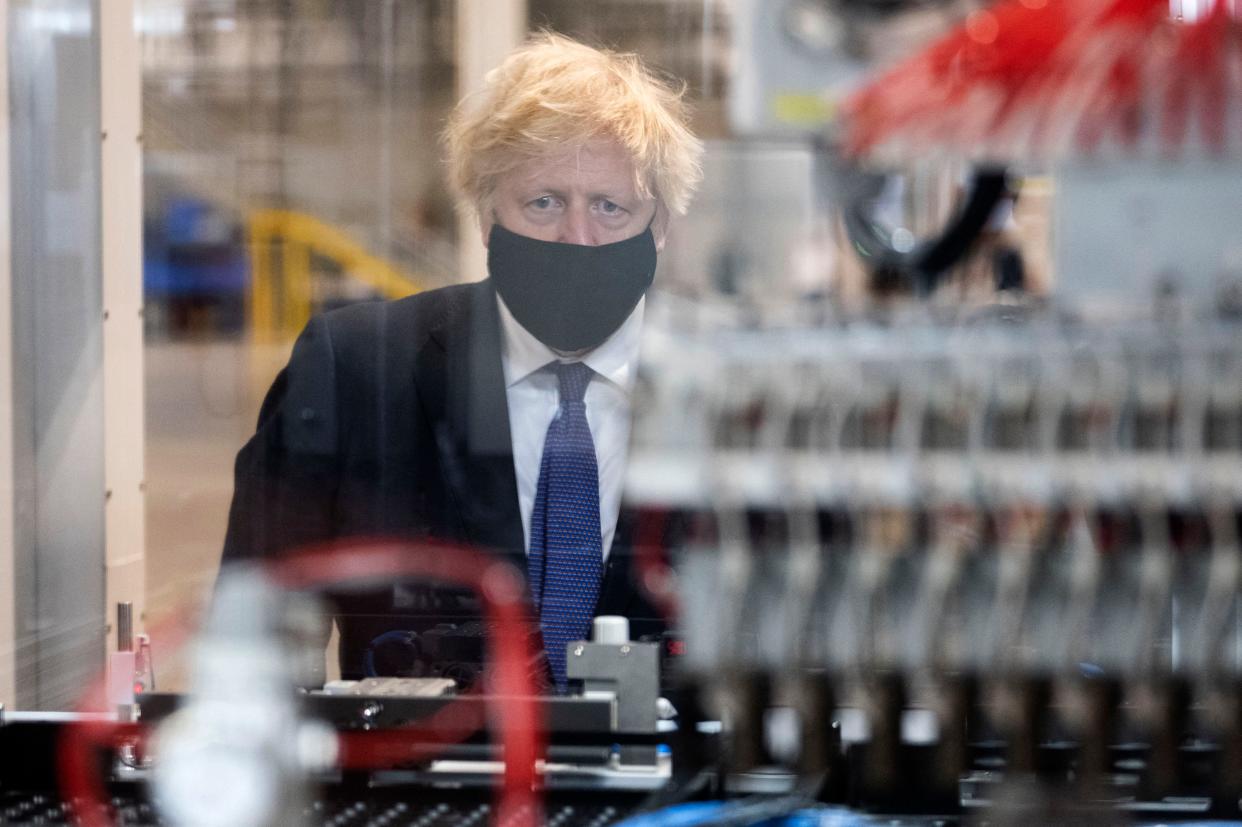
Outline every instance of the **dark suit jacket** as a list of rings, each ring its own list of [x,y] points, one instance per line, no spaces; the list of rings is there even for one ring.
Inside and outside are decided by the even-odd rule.
[[[509,558],[525,572],[525,551],[514,471],[501,357],[501,329],[493,289],[488,281],[434,290],[398,301],[357,304],[313,318],[294,346],[292,357],[264,399],[255,436],[239,451],[223,562],[282,554],[316,542],[349,537],[435,538],[468,543]],[[336,596],[343,677],[360,677],[363,651],[374,637],[385,630],[425,627],[430,619],[461,619],[474,613],[477,604],[457,593],[394,586],[388,591]],[[634,636],[659,630],[656,614],[630,583],[629,518],[622,516],[606,569],[596,613],[630,616]]]

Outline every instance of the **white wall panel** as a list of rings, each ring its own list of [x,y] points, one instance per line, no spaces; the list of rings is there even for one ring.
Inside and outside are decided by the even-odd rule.
[[[525,38],[527,27],[527,3],[523,0],[459,0],[457,6],[456,34],[457,40],[457,93],[462,97],[481,88],[486,73],[499,64],[504,57]],[[459,280],[476,281],[486,277],[486,251],[482,244],[479,225],[474,216],[462,214],[459,219]]]
[[[113,621],[114,606],[120,601],[134,603],[135,632],[142,630],[145,586],[143,340],[141,90],[140,51],[135,25],[134,0],[109,0],[101,5],[100,34],[101,192],[101,240],[103,295],[103,326],[106,604],[107,621]],[[115,646],[115,635],[109,636],[109,649]]]

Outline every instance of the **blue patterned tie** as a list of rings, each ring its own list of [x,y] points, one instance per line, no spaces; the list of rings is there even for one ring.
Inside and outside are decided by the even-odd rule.
[[[531,522],[528,569],[532,598],[539,615],[544,644],[556,688],[564,690],[566,683],[566,644],[587,637],[600,587],[602,560],[598,472],[594,444],[586,417],[584,393],[594,371],[582,363],[557,363],[554,367],[559,383],[560,406],[546,434]]]

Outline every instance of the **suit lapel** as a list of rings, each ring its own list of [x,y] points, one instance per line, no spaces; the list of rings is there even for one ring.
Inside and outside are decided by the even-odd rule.
[[[483,282],[466,289],[464,299],[431,334],[431,340],[416,359],[416,373],[426,415],[433,428],[445,478],[460,508],[466,540],[505,554],[523,571],[525,563],[524,537],[519,510],[501,355],[501,331],[494,295],[489,282]]]

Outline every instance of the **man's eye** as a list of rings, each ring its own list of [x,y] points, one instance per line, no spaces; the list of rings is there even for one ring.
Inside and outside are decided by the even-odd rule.
[[[542,196],[531,201],[528,205],[538,210],[545,210],[552,209],[555,205],[555,199],[550,196]]]
[[[604,200],[600,202],[599,208],[601,212],[607,215],[617,215],[625,211],[623,208],[617,204],[608,200]]]

